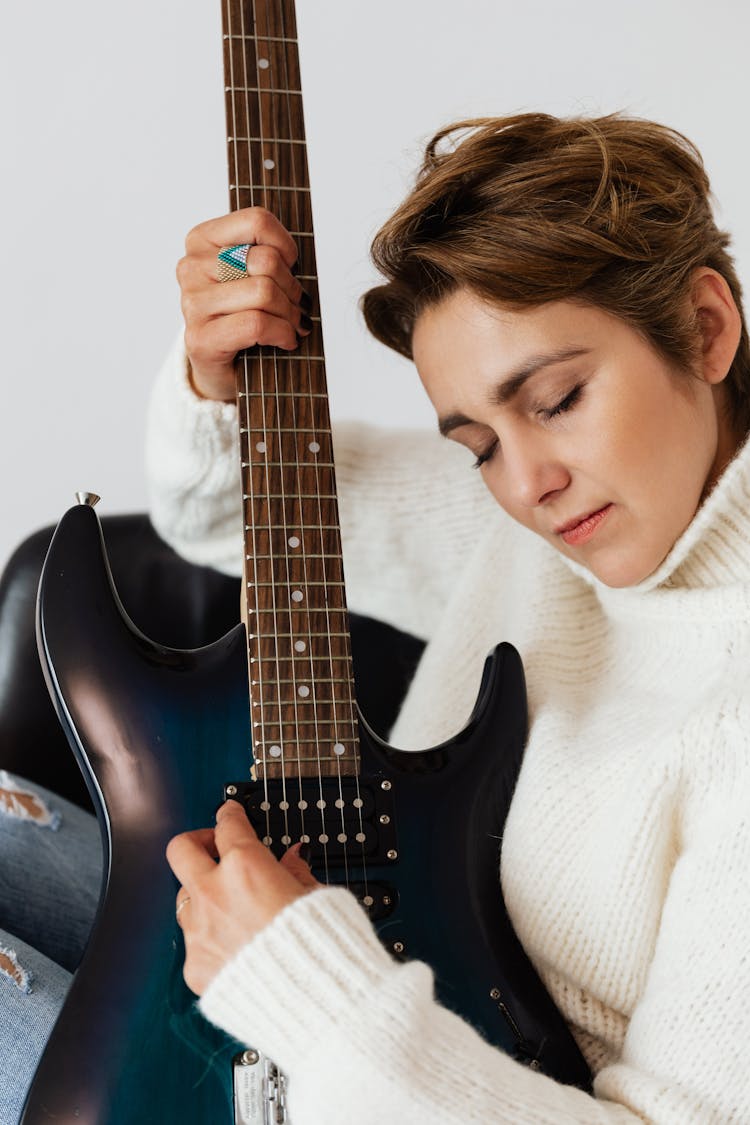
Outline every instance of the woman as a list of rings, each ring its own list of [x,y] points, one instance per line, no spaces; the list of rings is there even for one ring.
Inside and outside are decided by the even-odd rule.
[[[364,297],[364,314],[374,335],[414,361],[445,436],[469,450],[480,473],[441,453],[427,436],[356,428],[336,434],[349,605],[428,637],[428,646],[390,740],[400,746],[430,745],[455,732],[471,711],[484,655],[499,638],[518,645],[529,682],[530,734],[503,841],[500,877],[509,913],[521,940],[595,1072],[594,1097],[530,1071],[485,1044],[473,1030],[434,1002],[426,966],[393,964],[346,890],[316,889],[296,853],[279,866],[253,836],[238,808],[221,808],[215,829],[173,839],[167,855],[181,884],[177,906],[187,946],[186,977],[208,1019],[268,1052],[287,1073],[293,1122],[404,1120],[423,1122],[722,1122],[750,1120],[750,1087],[739,1047],[750,1027],[747,928],[750,807],[748,658],[750,654],[750,453],[744,444],[750,418],[750,358],[736,273],[709,210],[707,179],[698,154],[682,136],[655,124],[621,117],[569,121],[533,114],[466,124],[433,139],[415,188],[376,238],[373,255],[386,280]],[[198,400],[231,398],[233,353],[254,341],[292,349],[305,324],[302,293],[291,272],[295,248],[270,216],[252,211],[214,220],[191,231],[180,268],[188,363],[176,356],[156,394],[152,451],[157,527],[194,559],[239,572],[239,520],[228,457],[231,407]],[[219,246],[249,242],[248,279],[218,286],[214,263]],[[480,475],[497,508],[477,493]]]
[[[750,1087],[743,1059],[750,967],[746,951],[750,822],[746,670],[750,653],[750,536],[745,518],[750,489],[750,358],[737,277],[708,205],[708,182],[697,153],[682,136],[652,123],[618,117],[566,120],[531,113],[447,130],[432,141],[415,188],[377,238],[373,251],[386,280],[363,299],[367,324],[382,341],[413,358],[445,437],[350,426],[335,433],[349,604],[429,640],[390,740],[397,746],[428,746],[456,732],[472,708],[484,656],[499,639],[513,641],[523,656],[529,691],[530,733],[503,840],[500,881],[514,927],[595,1073],[593,1097],[534,1072],[489,1046],[465,1023],[435,1003],[427,966],[392,962],[354,899],[342,888],[319,888],[295,848],[278,864],[254,836],[239,806],[223,805],[214,828],[175,837],[167,856],[181,884],[176,907],[186,941],[185,977],[209,1020],[267,1052],[287,1074],[291,1122],[609,1122],[699,1123],[750,1121]],[[292,349],[307,330],[308,303],[293,273],[295,245],[271,215],[253,209],[211,221],[191,231],[179,270],[187,343],[166,364],[153,399],[149,456],[156,528],[186,556],[235,574],[241,565],[233,380],[233,355],[256,342]],[[218,285],[218,248],[251,242],[246,278]]]

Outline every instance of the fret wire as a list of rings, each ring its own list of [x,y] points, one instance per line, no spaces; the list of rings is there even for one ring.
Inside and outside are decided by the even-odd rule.
[[[298,39],[289,37],[271,36],[255,34],[251,35],[239,34],[223,34],[223,40],[237,40],[254,41],[258,39],[265,41],[294,43],[298,45]]]
[[[291,652],[286,655],[278,656],[250,656],[250,664],[261,664],[265,662],[284,662],[294,664],[309,663],[322,660],[331,661],[330,655],[311,653],[308,649],[303,652]],[[351,665],[351,657],[347,652],[338,656],[333,655],[333,660]],[[352,677],[344,677],[349,681]],[[297,678],[292,682],[298,682]]]
[[[322,461],[315,460],[306,462],[292,461],[269,461],[241,461],[242,467],[249,467],[256,466],[260,467],[289,468],[291,467],[304,469],[317,467],[326,468],[335,468],[334,462]]]
[[[251,724],[255,727],[265,726],[273,729],[285,727],[290,727],[294,728],[313,725],[317,727],[326,726],[345,728],[351,720],[336,718],[323,718],[319,716],[311,719],[286,719],[281,723],[271,720],[253,720]],[[352,699],[332,702],[339,702],[343,706],[348,706],[356,701]],[[317,741],[333,741],[331,737],[325,737],[318,735]],[[271,742],[284,740],[280,735],[278,740],[270,739]]]
[[[298,638],[300,634],[293,632],[274,632],[272,633],[248,633],[248,639],[285,639]],[[319,637],[345,637],[350,638],[352,634],[348,631],[334,631],[312,632],[308,631],[306,635],[309,637],[321,638]]]
[[[315,676],[316,683],[343,683],[352,684],[352,677],[325,677]],[[296,684],[300,682],[299,678],[294,677],[290,678],[283,678],[277,679],[277,683],[282,684]],[[258,680],[251,680],[251,683],[256,685],[263,682]]]
[[[293,745],[318,745],[318,740],[307,738],[302,738],[304,739],[295,740]],[[351,739],[347,736],[347,741],[351,742],[356,753],[359,753],[359,735],[352,733]],[[273,739],[267,741],[272,745],[275,744]],[[333,740],[329,738],[321,740],[324,742]],[[264,744],[259,742],[259,748],[262,748]],[[281,739],[280,742],[290,741]]]
[[[303,187],[290,187],[278,185],[272,183],[254,184],[240,183],[231,185],[232,189],[238,188],[244,190],[272,191],[277,192],[302,193],[309,193],[311,189]]]
[[[301,97],[302,91],[298,89],[289,89],[269,87],[237,86],[225,86],[224,91],[226,93],[234,92],[247,93],[266,93],[276,95],[293,94]]]
[[[304,586],[316,586],[323,587],[332,586],[345,587],[344,581],[326,580],[304,580],[300,579],[297,583],[295,580],[280,578],[280,579],[269,581],[248,581],[248,585],[255,587],[277,587],[289,584]]]
[[[270,144],[293,144],[306,145],[305,139],[295,139],[272,137],[238,137],[229,137],[228,140],[236,142]]]
[[[330,762],[343,760],[348,763],[358,757],[358,752],[340,755],[325,755],[321,754],[305,756],[297,754],[290,750],[284,755],[279,756],[264,754],[256,754],[256,764],[265,764],[282,763],[292,768],[295,763],[303,763]],[[315,740],[306,740],[307,744],[316,745]]]
[[[298,609],[293,605],[288,607],[291,612],[298,613],[326,613],[326,612],[347,614],[348,610],[345,606],[302,606]],[[266,607],[248,606],[248,611],[256,615],[277,612],[273,607]],[[320,635],[326,636],[325,632]]]
[[[263,532],[271,530],[283,530],[287,531],[300,530],[339,530],[339,525],[301,524],[303,523],[291,523],[289,524],[265,524],[262,526],[246,524],[244,530],[254,530]]]
[[[278,493],[274,494],[260,491],[257,494],[243,493],[243,500],[259,499],[264,500],[291,499],[295,500],[300,499],[304,500],[311,499],[326,499],[333,500],[337,499],[336,494],[319,494],[285,493]]]

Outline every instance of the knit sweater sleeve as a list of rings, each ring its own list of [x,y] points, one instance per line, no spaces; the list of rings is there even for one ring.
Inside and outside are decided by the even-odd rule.
[[[749,907],[750,821],[745,791],[734,803],[711,803],[674,866],[665,899],[659,936],[644,992],[636,1005],[619,1059],[598,1071],[592,1096],[531,1071],[486,1043],[470,1026],[434,1001],[431,971],[420,962],[397,964],[387,955],[355,898],[341,888],[324,888],[296,901],[222,969],[199,1002],[204,1015],[241,1041],[261,1047],[288,1075],[290,1116],[296,1125],[377,1125],[384,1120],[447,1125],[574,1125],[723,1123],[748,1120],[750,1085],[743,1057],[750,973],[743,934]]]
[[[334,429],[336,472],[348,604],[354,611],[371,615],[424,638],[431,636],[469,549],[486,527],[486,521],[504,518],[476,473],[472,473],[467,452],[429,432],[412,430],[388,431],[360,423],[340,423]],[[159,535],[187,560],[233,575],[242,573],[242,519],[236,406],[197,398],[188,383],[183,343],[176,341],[157,378],[149,408],[146,457],[151,519]]]

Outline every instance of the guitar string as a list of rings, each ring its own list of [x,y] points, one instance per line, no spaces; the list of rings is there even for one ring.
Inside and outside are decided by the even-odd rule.
[[[351,661],[351,641],[350,636],[344,639],[344,664],[347,669],[347,700],[342,701],[345,705],[348,699],[349,715],[349,726],[351,737],[350,750],[353,764],[356,798],[358,804],[354,806],[359,823],[360,847],[365,897],[369,894],[368,887],[364,826],[360,785],[360,762],[358,742],[358,726],[355,720],[354,691],[353,676]],[[350,843],[346,829],[345,809],[342,776],[342,755],[337,755],[336,759],[341,817],[341,834],[346,837],[343,849],[346,885],[349,886],[349,855]],[[321,560],[324,583],[328,581],[325,543],[318,462],[316,458],[315,463],[316,489],[321,548]],[[328,603],[326,598],[326,619],[330,670],[332,681],[334,680],[334,661],[331,640],[331,626]],[[349,739],[341,735],[338,725],[339,718],[337,692],[333,690],[334,737],[336,743],[341,744],[343,738]],[[327,436],[331,454],[328,460],[334,463],[332,431],[329,414],[328,421]],[[313,408],[312,387],[312,367],[308,358],[307,367],[308,386],[310,393],[311,412]],[[342,550],[339,531],[337,544],[342,578],[344,577]],[[320,354],[324,355],[321,318],[320,337]],[[336,504],[336,519],[331,522],[339,529],[338,508]],[[287,94],[288,111],[291,119],[291,104],[289,94]],[[290,87],[289,76],[287,71],[285,84],[288,92]],[[330,469],[331,478],[335,480],[335,469]],[[330,488],[330,493],[335,496],[336,488]],[[311,196],[309,191],[307,197],[311,208]],[[320,292],[318,284],[318,304],[320,307]],[[283,5],[282,6],[282,27],[284,26]],[[295,35],[298,40],[297,30],[295,26]],[[293,8],[295,0],[290,0]],[[320,373],[325,379],[325,371]],[[284,28],[281,34],[287,34]],[[312,211],[310,217],[312,223]]]
[[[339,726],[339,701],[336,688],[332,689],[334,725],[334,744],[340,745],[350,741],[350,752],[352,756],[356,791],[356,800],[361,802],[357,749],[357,734],[354,722],[353,689],[350,660],[344,660],[350,680],[345,687],[349,702],[351,740],[341,733]],[[341,831],[343,847],[344,869],[346,887],[350,885],[349,860],[350,843],[346,829],[346,821],[342,774],[342,755],[335,755],[338,783],[340,809]],[[320,473],[316,454],[314,464],[320,541],[322,574],[324,583],[328,583],[325,535],[322,528],[324,523],[321,500]],[[326,625],[330,673],[333,682],[335,678],[335,673],[328,598],[326,596]],[[354,806],[358,811],[365,890],[367,896],[367,878],[365,861],[362,803]],[[308,359],[307,366],[307,377],[310,394],[310,408],[312,412],[315,401],[312,397],[312,367]],[[329,414],[327,425],[327,440],[332,453],[327,460],[333,463],[331,422]],[[343,579],[343,562],[339,533],[338,548],[338,555],[342,569],[341,574]],[[287,92],[287,108],[290,119],[292,114],[290,95]],[[320,336],[320,354],[324,355],[321,319]],[[288,92],[291,85],[287,66],[285,86]],[[286,36],[286,29],[284,25],[284,7],[282,3],[282,34]],[[311,196],[308,191],[307,197],[310,210],[310,221],[312,225]],[[336,519],[330,521],[339,526],[338,510],[336,510]],[[335,469],[329,469],[331,480],[335,479]],[[345,639],[343,647],[346,651],[350,646]],[[335,496],[335,489],[331,488],[326,490]],[[319,288],[318,284],[318,305],[320,305]],[[295,36],[298,41],[298,34],[295,26]],[[320,373],[325,380],[325,370]],[[295,0],[290,0],[293,9]],[[285,65],[288,58],[285,51]],[[300,224],[296,229],[304,229]],[[322,402],[324,409],[326,400]]]
[[[228,36],[227,45],[229,64],[229,78],[232,124],[231,133],[232,157],[230,169],[230,209],[235,212],[239,207],[239,175],[237,109],[235,92],[236,88],[234,69],[234,40],[232,0],[226,0],[225,9],[225,24]],[[242,566],[245,579],[243,594],[246,609],[247,625],[246,651],[248,676],[248,713],[247,718],[250,739],[251,757],[256,758],[256,741],[255,728],[252,721],[251,650],[253,620],[246,580],[246,566]],[[243,355],[242,359],[245,391],[248,391],[248,380],[247,357]],[[246,528],[245,509],[245,481],[242,480],[242,494],[243,528]],[[243,411],[238,399],[238,425],[241,432]],[[252,496],[253,489],[252,474],[248,473],[248,493]],[[238,390],[242,377],[241,368],[237,367],[237,384]],[[248,447],[250,442],[249,425],[249,417],[246,417],[246,427],[248,434]],[[249,412],[249,398],[246,397],[244,410]],[[247,532],[243,529],[243,540],[247,548]],[[240,451],[242,446],[242,432],[239,433]],[[263,732],[261,727],[261,739]]]
[[[336,725],[337,709],[330,635],[330,620],[328,612],[328,592],[326,586],[325,558],[321,557],[324,604],[326,608],[326,632],[328,640],[329,662],[331,680],[332,712],[334,719],[334,746],[339,742],[338,729]],[[323,789],[323,776],[320,755],[320,734],[316,720],[315,733],[315,741],[318,772],[319,797],[323,828],[326,875],[326,882],[329,882],[328,857],[328,847],[329,839],[325,821],[326,806]],[[304,230],[306,226],[300,213],[300,195],[294,160],[294,153],[290,153],[290,184],[294,189],[293,193],[297,230]],[[282,51],[284,62],[284,86],[286,90],[286,103],[290,137],[295,132],[289,91],[290,85],[290,72],[286,42]],[[318,714],[317,687],[317,678],[312,658],[312,638],[310,635],[309,642],[310,685],[311,683],[313,715],[317,721]],[[288,372],[290,377],[291,403],[293,415],[293,427],[297,427],[297,398],[301,389],[295,384],[294,373],[295,365],[291,360],[288,364]],[[286,40],[287,32],[284,3],[280,5],[281,18],[281,34]],[[315,400],[309,397],[310,418],[313,426],[319,425],[319,420],[314,413]],[[317,462],[317,454],[313,453],[312,464],[315,468],[316,490],[319,498],[320,486]],[[303,562],[306,585],[307,583],[307,562],[308,546],[303,537]],[[302,159],[307,167],[306,138],[302,151]],[[321,556],[325,556],[325,546],[321,527]],[[345,861],[345,884],[349,886],[348,866]],[[339,775],[339,802],[344,800]],[[300,474],[296,473],[298,491],[302,487]],[[337,758],[336,765],[340,775],[340,765]],[[309,253],[314,256],[314,244]],[[292,49],[298,49],[298,42]],[[303,506],[300,498],[300,512]],[[317,274],[317,266],[312,273]],[[318,506],[320,514],[320,502],[318,498]],[[308,360],[307,365],[309,373],[310,365]],[[295,41],[297,37],[295,25]],[[309,171],[307,178],[309,187]],[[308,252],[306,246],[303,253]],[[311,452],[307,443],[307,450]]]
[[[276,679],[276,705],[278,716],[282,793],[281,809],[284,822],[284,836],[289,838],[288,807],[286,780],[284,712],[280,674],[278,640],[276,636],[274,640],[275,658],[274,663]],[[261,346],[257,351],[257,364],[261,409],[263,421],[263,470],[266,486],[266,512],[269,525],[271,521],[270,482],[268,459],[268,422],[266,392],[264,373],[264,350]],[[258,77],[257,103],[261,149],[261,155],[265,148],[265,139],[262,103],[260,89],[258,43],[258,22],[255,0],[252,0],[253,39],[256,73]],[[247,51],[243,50],[244,85],[246,116],[250,136],[250,104],[248,94]],[[278,634],[278,614],[275,575],[270,587],[274,633]],[[255,205],[254,175],[251,167],[250,152],[248,147],[248,164],[251,198],[251,205]],[[264,778],[266,775],[270,751],[264,738]],[[282,523],[286,524],[284,492],[282,481]],[[245,2],[241,1],[243,36],[245,31]],[[261,693],[260,709],[265,719],[265,701]],[[272,351],[273,370],[276,371],[276,354]],[[286,563],[288,572],[288,554],[285,540]],[[267,784],[267,780],[265,785],[266,801],[268,805]],[[278,398],[275,417],[278,421]],[[266,838],[271,839],[270,827]],[[253,512],[253,521],[257,517]],[[290,627],[291,631],[291,613],[290,609]]]
[[[254,626],[257,633],[255,649],[259,666],[258,691],[257,695],[261,702],[260,715],[257,727],[254,715],[257,699],[253,699],[251,647],[248,635],[248,667],[249,717],[253,742],[253,755],[255,762],[264,757],[267,742],[263,701],[265,694],[262,666],[262,650],[264,642],[260,637],[260,617],[250,606],[247,566],[243,567],[244,579],[244,596],[246,600],[248,634]],[[245,351],[242,357],[245,396],[244,409],[246,417],[247,444],[248,456],[244,478],[247,483],[247,490],[243,487],[243,524],[246,529],[249,525],[252,539],[253,573],[257,572],[256,521],[256,501],[252,462],[253,456],[250,397],[250,358]],[[236,118],[236,91],[234,77],[233,41],[229,41],[233,114],[233,135],[237,137]],[[270,836],[270,806],[266,770],[263,769],[264,806],[266,826],[266,838]],[[242,53],[243,62],[246,67],[245,0],[239,0]],[[239,161],[235,159],[233,179],[235,186],[234,210],[239,210],[240,196]],[[245,94],[245,122],[248,138],[251,133],[249,113],[249,102]],[[246,512],[246,497],[249,498],[252,516],[248,521]],[[257,588],[254,588],[254,599],[257,607]],[[259,730],[260,740],[255,738],[255,730]],[[248,171],[250,155],[248,142]],[[253,190],[251,185],[251,201],[253,196]],[[244,539],[247,546],[247,532]],[[259,756],[259,747],[263,748]]]
[[[293,471],[297,494],[297,508],[299,515],[299,543],[303,577],[302,582],[307,597],[309,591],[307,572],[307,551],[305,542],[303,492],[301,477],[302,462],[300,456],[295,397],[291,397],[294,456]],[[318,717],[315,699],[315,682],[311,656],[313,643],[309,601],[305,605],[304,615],[307,625],[307,650],[310,655],[310,683],[311,687],[314,725],[314,746],[319,765],[320,746],[317,722]],[[291,172],[282,178],[279,147],[277,144],[274,151],[275,172],[277,181],[276,204],[278,215],[286,217],[283,210],[285,203],[278,179],[285,178],[284,187],[293,189],[290,193],[296,204],[298,194],[294,188],[294,178]],[[301,836],[309,843],[309,836],[305,829],[305,816],[306,804],[303,791],[303,772],[301,758],[301,729],[297,722],[295,733],[297,755],[299,802],[301,813]],[[295,646],[297,642],[290,637],[290,665],[292,685],[295,701],[298,693],[297,673],[299,664]],[[275,72],[279,51],[283,56],[286,69],[288,44],[282,39],[281,43],[271,42],[269,53],[273,59],[272,85],[276,85]],[[282,488],[284,480],[284,455],[279,457]],[[289,114],[288,127],[288,137],[293,137],[292,119]],[[288,373],[292,366],[292,359],[288,355],[284,359]],[[294,154],[292,146],[288,146],[288,154],[293,169]],[[299,226],[299,209],[295,229],[300,230],[305,229]],[[280,99],[275,95],[273,99],[281,110]],[[324,823],[325,812],[321,807],[321,822]],[[269,25],[269,38],[274,28]],[[285,532],[288,546],[289,541],[287,528]],[[276,388],[279,393],[279,382],[277,377]],[[281,18],[283,28],[283,0]],[[292,581],[288,581],[290,593]]]
[[[289,550],[289,521],[287,511],[287,498],[283,450],[281,446],[282,437],[279,432],[279,451],[278,462],[279,492],[282,514],[281,521],[284,527],[284,554],[288,605],[287,610],[289,621],[289,660],[290,664],[295,737],[292,742],[296,751],[297,773],[298,807],[302,814],[302,835],[307,835],[304,831],[304,805],[299,733],[300,729],[300,721],[296,672],[293,654],[293,637],[295,633],[295,623],[292,606],[292,583]],[[282,748],[282,779],[285,831],[284,835],[286,844],[291,842],[287,809],[288,801],[287,782],[288,764],[286,737],[279,741]],[[278,429],[282,423],[279,389],[280,378],[279,364],[284,362],[276,348],[271,351],[273,363],[273,382],[275,397],[275,417]],[[261,138],[266,137],[262,118],[261,89],[261,81],[259,73],[257,79]],[[262,158],[259,163],[259,173],[262,166],[263,192],[269,192],[274,189],[265,187],[265,169]],[[268,7],[264,3],[263,10],[267,25],[265,29],[269,37],[272,29],[268,23]],[[274,45],[268,47],[268,55],[274,60]],[[273,63],[269,68],[272,83],[275,83]],[[270,97],[270,105],[275,105],[276,97],[273,93]],[[264,392],[266,390],[263,373],[260,374]],[[278,157],[277,146],[273,145],[274,156]],[[277,643],[277,671],[279,666],[278,659],[278,639]],[[275,573],[271,578],[275,584],[276,578]],[[257,40],[256,42],[256,66],[257,64]],[[268,448],[265,456],[268,458]]]

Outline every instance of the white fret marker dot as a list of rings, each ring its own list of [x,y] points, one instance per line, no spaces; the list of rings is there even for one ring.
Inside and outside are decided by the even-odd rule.
[[[310,839],[309,835],[305,834],[301,834],[299,843],[309,843]]]
[[[278,745],[272,745],[269,750],[270,755],[273,757],[280,757],[282,753],[281,747]]]
[[[308,804],[306,800],[302,799],[296,804],[298,808],[304,811],[308,808]]]
[[[304,698],[309,696],[310,692],[310,688],[305,685],[301,685],[298,689],[298,695]]]
[[[345,804],[344,800],[340,798],[335,801],[335,807],[339,809],[340,809],[344,808]]]
[[[346,843],[348,838],[346,834],[342,832],[338,834],[337,838],[338,842],[342,843]]]
[[[279,804],[279,808],[283,811],[285,811],[289,809],[289,803],[286,801],[282,800]]]
[[[265,846],[270,846],[272,843],[272,837],[268,836],[264,836],[262,842]]]
[[[362,799],[358,797],[353,800],[353,804],[355,808],[359,808],[358,809],[363,807],[363,801]]]
[[[291,837],[288,835],[283,835],[281,838],[281,842],[286,846],[290,845],[291,843]]]
[[[295,642],[294,647],[295,651],[300,652],[304,652],[306,649],[306,642],[300,640]]]
[[[345,753],[345,748],[344,744],[338,742],[334,744],[333,748],[334,754],[341,755]]]
[[[364,906],[369,907],[374,904],[374,899],[371,895],[367,895],[363,897],[362,901]]]
[[[270,803],[267,801],[263,801],[260,806],[261,810],[266,812],[270,810]]]
[[[267,449],[266,442],[261,441],[256,444],[256,449],[258,452],[265,453]]]
[[[366,838],[365,834],[362,832],[358,832],[360,833],[357,833],[355,838],[357,842],[361,843],[365,843]]]
[[[261,69],[268,69],[270,65],[269,59],[265,58],[258,58],[258,67]]]
[[[288,539],[288,543],[292,548],[296,548],[300,546],[300,538],[296,536],[292,536]]]
[[[316,806],[320,809],[325,809],[326,805],[326,801],[325,800],[321,798],[316,802]]]
[[[297,602],[301,602],[303,599],[303,595],[302,591],[298,590],[294,590],[291,596],[293,601]]]
[[[329,838],[327,834],[323,833],[321,834],[320,834],[318,838],[319,842],[323,844],[327,844],[329,840]]]
[[[275,167],[275,162],[271,159],[264,159],[263,164],[264,168],[268,170],[273,170]]]
[[[319,452],[321,448],[319,442],[314,441],[310,443],[308,447],[311,452],[315,453]]]

